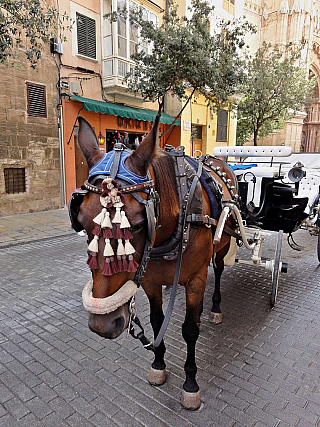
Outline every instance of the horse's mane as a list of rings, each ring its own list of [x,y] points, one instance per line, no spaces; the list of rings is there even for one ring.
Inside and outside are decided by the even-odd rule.
[[[161,200],[160,207],[160,216],[165,215],[171,214],[174,216],[178,215],[179,211],[179,200],[176,181],[174,161],[172,157],[168,153],[158,150],[157,154],[153,158],[151,165],[154,172],[155,178],[155,184]]]

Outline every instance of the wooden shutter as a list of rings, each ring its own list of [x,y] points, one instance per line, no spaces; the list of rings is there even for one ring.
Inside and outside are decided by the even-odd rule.
[[[222,142],[227,142],[228,120],[228,111],[226,110],[218,110],[217,119],[217,139],[215,140]]]
[[[78,54],[84,55],[94,59],[96,58],[96,24],[95,20],[79,13],[77,13],[77,34],[78,50]]]
[[[42,117],[47,117],[46,104],[46,86],[27,82],[27,101],[28,107],[27,105],[28,114],[30,115]]]

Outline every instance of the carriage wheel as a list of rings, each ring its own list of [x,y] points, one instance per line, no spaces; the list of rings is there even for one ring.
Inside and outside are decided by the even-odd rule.
[[[283,232],[281,229],[278,234],[277,244],[275,253],[274,264],[272,275],[272,289],[271,294],[270,303],[272,307],[275,305],[277,295],[279,278],[280,272],[280,262],[282,243]]]

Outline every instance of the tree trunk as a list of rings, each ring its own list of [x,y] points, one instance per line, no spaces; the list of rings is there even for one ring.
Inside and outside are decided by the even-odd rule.
[[[258,129],[254,129],[254,139],[253,137],[254,146],[257,146]]]

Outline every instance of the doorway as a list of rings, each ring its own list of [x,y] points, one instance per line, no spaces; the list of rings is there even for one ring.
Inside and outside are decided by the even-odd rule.
[[[190,147],[191,145],[191,150],[190,154],[191,156],[195,155],[197,157],[201,156],[200,151],[202,154],[202,140],[203,126],[201,125],[196,125],[192,124],[191,131],[191,142]]]

